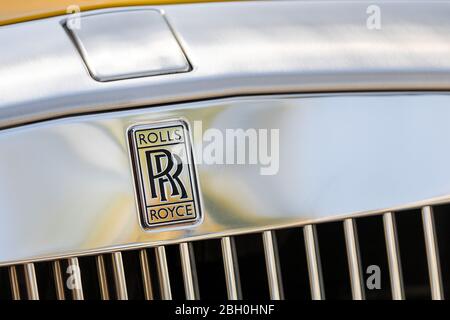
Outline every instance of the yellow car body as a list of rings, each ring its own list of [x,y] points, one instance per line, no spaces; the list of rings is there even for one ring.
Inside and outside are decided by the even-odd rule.
[[[213,2],[218,2],[221,0],[78,0],[75,4],[73,0],[62,0],[58,1],[48,0],[18,0],[14,1],[2,0],[0,3],[0,25],[4,25],[27,21],[70,13],[70,8],[75,5],[79,7],[81,11],[115,7],[142,5],[160,5],[175,4],[190,3]]]

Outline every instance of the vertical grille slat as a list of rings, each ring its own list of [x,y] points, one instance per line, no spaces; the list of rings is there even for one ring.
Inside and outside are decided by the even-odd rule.
[[[10,282],[11,292],[11,298],[14,300],[19,300],[21,299],[20,288],[18,279],[16,266],[10,266],[8,269]]]
[[[28,263],[24,265],[25,282],[27,293],[28,299],[31,300],[39,300],[39,295],[35,269],[33,263]]]
[[[269,286],[270,296],[271,300],[280,300],[284,299],[284,295],[282,281],[278,250],[276,238],[274,231],[265,231],[262,236],[263,238],[264,249],[266,262],[267,273]]]
[[[151,279],[149,264],[148,257],[146,249],[142,249],[139,251],[139,255],[141,270],[143,284],[145,300],[153,300],[154,298]]]
[[[230,237],[225,237],[221,239],[221,243],[225,274],[228,300],[238,300],[242,299],[242,292],[240,282],[239,270],[236,251],[234,240],[234,238]]]
[[[317,233],[315,225],[306,225],[303,229],[305,241],[305,245],[307,261],[309,276],[311,292],[311,296],[312,300],[324,300],[325,296],[321,266],[320,256],[317,237]]]
[[[339,220],[280,229],[274,229],[231,236],[216,237],[186,242],[113,252],[113,251],[56,260],[25,262],[0,267],[0,299],[58,300],[111,299],[123,300],[134,299],[152,300],[156,299],[169,300],[175,299],[200,300],[200,291],[205,298],[234,300],[249,299],[310,299],[315,300],[338,299],[368,300],[377,299],[424,299],[443,300],[449,285],[445,280],[449,259],[445,248],[448,225],[442,222],[450,206],[427,205],[417,208],[357,217],[349,217]]]
[[[432,208],[428,206],[422,208],[422,217],[424,232],[427,259],[431,291],[432,299],[435,300],[440,300],[444,299],[444,295],[442,281],[441,271],[438,246],[435,227],[434,222],[434,218]]]
[[[383,215],[383,220],[387,252],[389,268],[391,285],[392,296],[393,300],[404,300],[405,298],[402,273],[401,266],[400,253],[398,244],[397,233],[396,229],[395,218],[392,212],[388,212]]]
[[[60,261],[53,261],[52,265],[53,275],[54,279],[56,296],[57,300],[65,300],[64,283],[62,274]]]
[[[157,265],[158,279],[159,279],[161,299],[166,300],[172,300],[172,295],[170,282],[169,273],[166,254],[164,246],[158,246],[155,250]]]
[[[96,257],[96,264],[98,279],[100,292],[100,296],[102,300],[110,300],[109,290],[108,285],[106,271],[105,263],[103,255],[99,255],[97,256]]]
[[[198,284],[194,253],[193,251],[193,247],[191,243],[181,243],[179,246],[182,268],[184,283],[186,298],[188,300],[196,300],[200,299]]]
[[[344,230],[347,253],[348,260],[349,266],[350,279],[352,292],[352,296],[354,300],[364,300],[365,296],[363,284],[361,261],[359,249],[359,246],[356,223],[353,219],[345,219],[343,225],[344,223]]]
[[[126,283],[124,268],[123,263],[122,256],[121,252],[116,252],[111,255],[112,260],[113,272],[113,274],[116,292],[116,298],[119,300],[128,300],[127,286]]]
[[[78,258],[75,257],[73,258],[68,259],[68,263],[70,267],[71,265],[72,271],[72,276],[74,276],[74,286],[71,290],[73,300],[84,300],[84,296],[83,291],[81,279],[81,270],[79,265]]]

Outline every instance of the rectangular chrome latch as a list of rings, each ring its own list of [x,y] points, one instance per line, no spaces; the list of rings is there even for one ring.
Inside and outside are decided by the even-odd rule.
[[[173,73],[186,72],[190,70],[190,64],[170,28],[166,20],[159,11],[146,9],[110,12],[98,14],[84,15],[80,17],[72,17],[68,19],[65,26],[72,37],[92,77],[99,81],[107,81]],[[77,23],[73,19],[80,19]]]

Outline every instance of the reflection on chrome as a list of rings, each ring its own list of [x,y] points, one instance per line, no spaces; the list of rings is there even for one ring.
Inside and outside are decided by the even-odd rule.
[[[446,94],[393,94],[277,96],[226,99],[77,117],[46,122],[4,130],[0,135],[0,149],[9,151],[0,153],[0,219],[9,223],[0,225],[0,264],[7,264],[12,262],[151,245],[235,234],[337,219],[350,216],[369,214],[442,202],[450,198],[450,179],[447,168],[450,158],[450,150],[442,147],[450,133],[448,125],[450,97]],[[126,131],[132,125],[150,123],[168,119],[184,119],[190,124],[201,120],[205,129],[213,128],[222,132],[227,129],[250,128],[279,129],[280,139],[279,151],[280,167],[278,174],[269,176],[260,175],[259,168],[251,164],[233,165],[209,165],[204,163],[197,166],[204,221],[197,227],[182,226],[163,232],[144,231],[140,226]],[[194,137],[193,147],[200,143],[199,137]]]

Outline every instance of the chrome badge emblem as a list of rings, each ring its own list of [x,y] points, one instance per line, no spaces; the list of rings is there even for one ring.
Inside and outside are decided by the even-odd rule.
[[[138,194],[138,199],[142,226],[147,229],[166,225],[186,223],[193,224],[201,220],[201,212],[193,154],[188,127],[184,121],[177,120],[146,125],[135,126],[129,129],[129,136],[134,166],[134,176]]]

